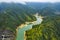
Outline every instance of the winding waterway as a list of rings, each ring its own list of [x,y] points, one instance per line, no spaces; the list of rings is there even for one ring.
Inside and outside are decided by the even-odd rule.
[[[41,24],[42,20],[42,18],[37,15],[35,15],[35,16],[37,20],[33,22],[28,22],[30,23],[26,24],[27,25],[22,28],[18,28],[17,36],[16,40],[24,40],[25,39],[24,36],[24,32],[30,29],[32,29],[33,24],[34,25]]]

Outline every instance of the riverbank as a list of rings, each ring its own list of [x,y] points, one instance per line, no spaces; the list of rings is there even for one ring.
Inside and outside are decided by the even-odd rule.
[[[30,28],[31,30],[33,25],[41,24],[41,23],[43,20],[41,16],[35,15],[35,16],[37,20],[32,22],[25,22],[25,24],[21,24],[17,29],[17,39],[15,40],[26,40],[26,37],[22,36],[25,35],[25,31],[29,30]],[[22,34],[21,35],[21,33],[22,33]],[[20,37],[21,37],[21,38],[20,39]]]

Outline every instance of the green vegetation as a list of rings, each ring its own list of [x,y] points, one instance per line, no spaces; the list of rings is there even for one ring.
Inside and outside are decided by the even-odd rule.
[[[30,30],[26,31],[26,35],[27,39],[25,40],[60,40],[60,16],[50,16],[52,17],[48,17],[44,18],[44,21],[39,25],[32,26],[34,27]]]
[[[1,3],[0,6],[0,29],[5,30],[6,29],[10,30],[14,32],[16,32],[16,28],[21,24],[26,22],[27,21],[33,21],[37,19],[32,15],[36,12],[32,11],[34,10],[32,9],[31,8],[26,6],[27,5],[23,5],[18,3],[14,4],[16,3]],[[31,10],[31,11],[30,12],[30,10]]]
[[[49,3],[27,3],[26,5],[18,3],[0,3],[0,30],[4,30],[7,29],[13,31],[13,34],[14,32],[16,36],[16,29],[19,25],[28,21],[31,22],[29,21],[34,21],[37,19],[33,16],[36,12],[40,13],[38,14],[41,15],[45,17],[43,22],[39,25],[34,25],[32,29],[27,31],[26,30],[26,35],[27,39],[25,40],[60,40],[60,3],[53,3],[55,4]]]
[[[55,14],[56,10],[50,7],[44,7],[46,8],[42,8],[39,12],[39,14],[41,14],[43,16],[50,16],[57,15]]]

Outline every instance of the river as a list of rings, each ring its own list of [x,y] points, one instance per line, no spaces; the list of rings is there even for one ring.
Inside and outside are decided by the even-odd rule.
[[[35,15],[35,16],[37,20],[31,23],[31,22],[22,28],[18,28],[17,36],[16,40],[24,40],[25,39],[24,36],[24,32],[30,29],[32,29],[33,24],[34,25],[41,24],[42,20],[42,18],[37,15]]]

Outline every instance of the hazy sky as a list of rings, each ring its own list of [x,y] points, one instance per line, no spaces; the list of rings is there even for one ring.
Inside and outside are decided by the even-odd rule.
[[[0,2],[18,2],[22,3],[27,2],[60,2],[60,0],[0,0]]]

